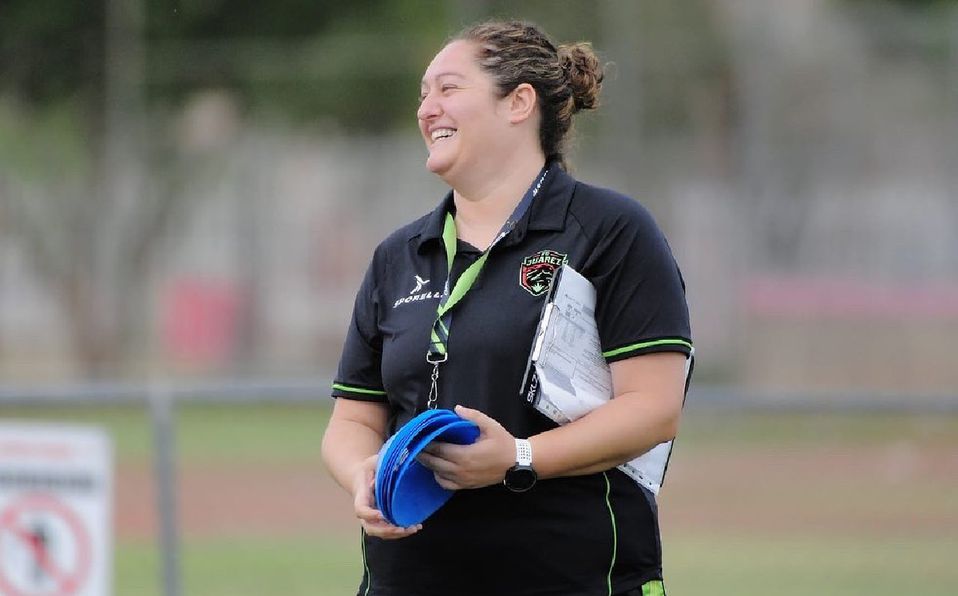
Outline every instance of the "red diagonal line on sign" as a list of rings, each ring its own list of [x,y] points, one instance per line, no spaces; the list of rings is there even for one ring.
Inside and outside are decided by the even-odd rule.
[[[43,548],[37,536],[28,531],[21,528],[14,527],[10,527],[9,530],[16,536],[26,543],[29,548],[32,552],[42,570],[52,577],[56,583],[65,589],[69,589],[69,587],[73,582],[59,570],[49,556],[47,550]]]

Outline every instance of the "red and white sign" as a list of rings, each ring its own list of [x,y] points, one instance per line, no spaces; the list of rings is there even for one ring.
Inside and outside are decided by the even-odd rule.
[[[111,525],[112,509],[112,448],[106,433],[94,428],[26,423],[0,422],[0,596],[105,596],[110,594],[112,551]]]

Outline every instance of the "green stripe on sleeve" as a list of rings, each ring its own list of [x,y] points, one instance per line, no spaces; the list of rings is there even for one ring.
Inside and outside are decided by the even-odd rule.
[[[692,350],[692,343],[679,339],[662,339],[634,344],[604,352],[602,354],[604,358],[608,358],[643,349],[663,345],[671,345],[682,346]]]
[[[355,387],[334,383],[333,383],[331,388],[343,391],[364,394],[375,395],[379,395],[386,396],[386,391],[366,389]]]

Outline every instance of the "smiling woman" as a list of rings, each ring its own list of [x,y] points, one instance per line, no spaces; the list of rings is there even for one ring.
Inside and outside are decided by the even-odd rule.
[[[428,67],[422,81],[418,115],[419,126],[429,152],[426,167],[453,187],[462,199],[477,203],[490,194],[504,194],[495,186],[516,185],[502,173],[515,172],[520,179],[526,180],[548,160],[564,164],[562,148],[576,111],[596,108],[603,77],[600,63],[588,44],[576,44],[557,48],[539,31],[532,27],[503,28],[496,23],[487,23],[465,31],[442,49]],[[468,229],[479,225],[477,246],[485,247],[497,227],[495,223],[508,213],[493,213],[473,219],[467,211],[456,222]],[[510,201],[499,201],[502,205],[487,204],[508,210]],[[474,219],[489,219],[485,229]]]
[[[662,594],[663,586],[655,495],[615,468],[674,436],[683,398],[691,340],[683,281],[663,235],[642,205],[618,193],[579,182],[565,172],[563,149],[575,112],[596,107],[603,76],[600,62],[588,44],[556,45],[534,25],[518,22],[488,22],[469,28],[447,42],[424,71],[417,119],[429,155],[425,166],[451,187],[435,210],[393,233],[377,247],[356,301],[332,395],[337,399],[323,442],[323,457],[334,478],[351,494],[363,532],[364,571],[359,594],[383,596],[574,594],[592,596]],[[612,370],[614,399],[568,425],[556,426],[518,395],[545,294],[558,268],[566,263],[592,281],[597,295],[595,315],[603,353]],[[479,440],[468,446],[432,443],[418,458],[441,486],[457,493],[422,525],[405,528],[390,525],[376,507],[375,478],[378,451],[402,425],[429,407],[451,408],[480,428]]]

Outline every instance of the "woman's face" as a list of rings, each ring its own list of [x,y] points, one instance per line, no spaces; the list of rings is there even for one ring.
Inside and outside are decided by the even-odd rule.
[[[476,45],[472,42],[458,40],[449,44],[438,53],[425,71],[421,87],[421,103],[417,114],[420,130],[429,152],[427,168],[448,182],[455,180],[460,172],[467,172],[494,162],[503,155],[508,155],[507,149],[510,141],[506,98],[499,98],[493,79],[481,69],[476,60]]]

